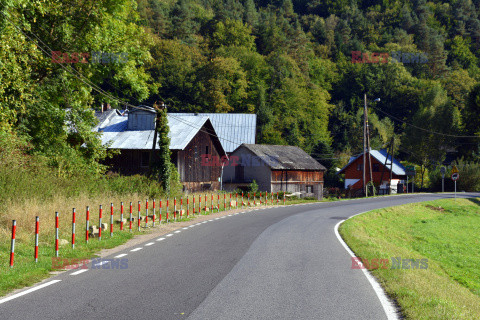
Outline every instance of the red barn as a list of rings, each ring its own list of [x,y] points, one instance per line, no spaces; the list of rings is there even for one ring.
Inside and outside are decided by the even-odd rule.
[[[387,152],[384,148],[383,150],[370,150],[372,169],[372,176],[374,184],[382,190],[387,190],[390,183],[390,171],[392,171],[392,179],[390,188],[396,193],[398,183],[405,184],[406,174],[405,168],[398,160],[394,159],[393,160],[391,155],[388,156],[388,161],[386,167],[385,165],[387,157]],[[363,152],[361,155],[351,158],[348,164],[337,173],[339,174],[345,174],[345,188],[356,189],[363,190]],[[367,184],[370,180],[370,169],[368,163],[368,153],[366,153],[366,157],[365,180]]]

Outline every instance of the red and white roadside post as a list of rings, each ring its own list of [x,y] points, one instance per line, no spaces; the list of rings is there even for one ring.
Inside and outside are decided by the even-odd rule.
[[[204,208],[205,214],[207,214],[208,201],[207,200],[207,194],[205,194],[205,210]]]
[[[166,207],[166,221],[168,224],[169,220],[169,199],[167,196]]]
[[[217,193],[217,212],[221,211],[219,209],[220,198],[220,194],[218,193]]]
[[[102,205],[100,205],[99,210],[99,236],[99,240],[101,240],[102,224]]]
[[[189,197],[188,195],[186,201],[187,205],[187,209],[186,213],[187,215],[187,219],[189,216]]]
[[[232,207],[232,195],[230,192],[229,201],[229,208],[231,211]]]
[[[243,210],[244,204],[244,194],[242,191],[241,200],[241,207]]]
[[[286,203],[286,196],[284,191],[283,200],[285,206]]]
[[[153,209],[152,222],[152,226],[155,227],[155,222],[156,216],[155,211],[156,207],[155,209],[155,203],[156,201],[157,200],[153,199],[153,205],[152,203]]]
[[[277,197],[276,201],[277,199],[277,206],[279,202],[279,194],[277,190],[277,196],[276,194]]]
[[[256,192],[254,192],[253,199],[253,205],[256,206]]]
[[[59,255],[59,219],[59,213],[57,212],[55,212],[55,256],[58,257]]]
[[[195,206],[195,195],[192,196],[193,202],[193,216],[195,216],[195,209],[196,211]]]
[[[199,195],[199,209],[198,213],[200,216],[201,212],[201,195]]]
[[[39,262],[38,261],[38,252],[39,234],[39,216],[36,216],[35,231],[35,246],[34,255],[35,263]]]
[[[235,196],[235,206],[237,210],[238,208],[238,193],[236,193]]]
[[[85,235],[86,243],[88,243],[89,239],[89,225],[90,213],[89,206],[87,206],[86,209],[86,224]]]
[[[137,216],[138,224],[137,222],[138,227],[138,231],[140,231],[140,227],[141,213],[141,203],[142,202],[138,201],[138,212]]]
[[[148,199],[146,199],[146,211],[145,224],[145,228],[148,228]]]
[[[180,202],[180,219],[182,219],[183,215],[182,211],[183,209],[183,197],[181,197]]]
[[[249,208],[250,204],[250,195],[251,194],[247,193],[247,205]]]
[[[76,211],[74,207],[72,210],[72,249],[76,248],[75,247],[75,231],[76,215]]]
[[[160,198],[159,205],[159,223],[161,226],[162,220],[162,201]]]
[[[274,194],[275,193],[271,192],[271,205],[273,205],[273,202]]]
[[[120,221],[120,230],[123,231],[124,227],[123,219],[124,215],[124,207],[123,202],[121,202]]]
[[[176,197],[174,197],[174,221],[178,220],[177,219],[177,215],[176,204]]]
[[[132,231],[133,215],[133,206],[132,202],[130,202],[129,213],[130,214],[129,221],[130,219],[129,224],[129,228],[130,232]]]
[[[112,202],[110,208],[111,206],[110,222],[110,237],[113,237],[113,231],[114,215],[113,204]]]
[[[12,234],[11,243],[10,260],[10,267],[13,267],[14,261],[14,253],[15,245],[16,227],[16,220],[12,220]]]

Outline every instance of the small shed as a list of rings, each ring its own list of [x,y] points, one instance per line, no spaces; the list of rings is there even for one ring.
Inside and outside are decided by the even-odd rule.
[[[405,168],[398,160],[389,155],[385,149],[380,150],[370,150],[372,169],[372,176],[374,185],[384,190],[391,188],[393,192],[396,192],[398,184],[403,184],[407,178]],[[353,190],[363,190],[363,153],[357,156],[351,157],[347,165],[340,170],[337,174],[345,174],[345,189],[349,188]],[[368,164],[368,153],[366,153],[366,159],[365,180],[367,184],[370,180],[370,168]],[[392,170],[392,181],[390,186],[390,173]]]
[[[233,151],[229,158],[229,162],[224,166],[223,180],[227,189],[245,188],[255,180],[259,186],[259,190],[271,192],[282,192],[297,193],[303,197],[314,197],[320,200],[323,196],[324,173],[327,169],[300,148],[295,146],[248,144],[241,144],[237,149]]]

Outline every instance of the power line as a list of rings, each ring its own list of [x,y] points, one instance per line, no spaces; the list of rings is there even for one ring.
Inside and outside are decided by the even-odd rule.
[[[466,136],[447,134],[430,130],[420,127],[417,126],[400,119],[374,106],[372,107],[377,110],[391,118],[395,120],[403,123],[419,130],[443,136],[455,138],[480,138],[480,136]]]

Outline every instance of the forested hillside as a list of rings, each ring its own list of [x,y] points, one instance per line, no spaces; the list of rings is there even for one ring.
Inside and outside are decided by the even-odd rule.
[[[364,94],[367,95],[373,148],[382,148],[394,137],[397,154],[403,159],[433,170],[445,159],[447,152],[471,160],[478,160],[478,138],[470,137],[480,134],[480,91],[479,78],[480,38],[479,1],[330,1],[176,0],[61,1],[2,1],[0,19],[0,130],[18,135],[29,141],[34,151],[49,156],[52,166],[67,168],[88,167],[103,171],[95,162],[107,155],[89,130],[95,120],[88,110],[104,102],[123,109],[122,101],[135,105],[166,101],[170,112],[244,112],[258,114],[258,143],[298,145],[329,167],[344,165],[348,156],[362,151]],[[129,54],[126,61],[92,61],[93,52]],[[65,64],[52,58],[52,51],[67,53]],[[71,53],[90,53],[88,60],[76,62]],[[415,59],[406,53],[415,53],[427,59]],[[79,147],[85,141],[88,148]]]

